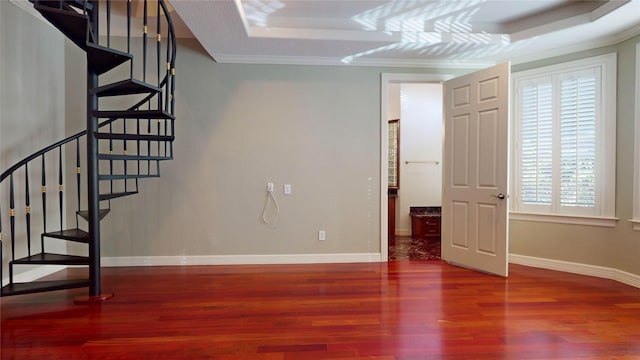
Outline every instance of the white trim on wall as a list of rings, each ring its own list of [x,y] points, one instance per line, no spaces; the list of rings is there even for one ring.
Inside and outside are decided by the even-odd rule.
[[[358,263],[381,262],[381,253],[344,253],[342,254],[296,254],[252,255],[215,255],[193,256],[143,256],[121,257],[102,257],[101,262],[102,266],[106,267],[139,266],[180,266],[203,265],[229,265],[294,264],[341,263]]]
[[[388,134],[388,118],[387,120],[389,98],[387,89],[390,83],[440,83],[455,77],[451,74],[423,74],[401,73],[382,73],[380,90],[381,96],[380,134]],[[381,261],[388,261],[388,202],[388,179],[387,175],[388,171],[388,136],[380,136],[380,234],[381,253],[380,255]]]
[[[495,61],[455,60],[404,59],[387,59],[365,58],[357,58],[350,61],[347,61],[331,57],[287,56],[245,55],[227,54],[215,54],[216,62],[221,63],[250,64],[270,64],[305,65],[328,66],[359,66],[409,68],[437,68],[460,69],[481,69],[495,65]]]
[[[633,212],[631,221],[633,225],[633,229],[637,231],[640,230],[640,144],[638,144],[638,140],[640,140],[640,66],[640,43],[636,43],[635,66],[635,117],[634,148],[634,162],[633,205]]]
[[[634,274],[613,268],[564,261],[542,258],[533,257],[515,254],[509,254],[509,263],[551,270],[571,273],[608,279],[623,283],[640,289],[640,275]]]

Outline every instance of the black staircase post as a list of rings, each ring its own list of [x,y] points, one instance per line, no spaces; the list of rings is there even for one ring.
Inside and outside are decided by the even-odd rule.
[[[89,62],[89,57],[87,56],[87,140],[86,148],[87,154],[88,210],[88,225],[90,237],[89,248],[89,257],[90,261],[89,270],[90,283],[89,298],[100,296],[101,292],[100,259],[100,234],[99,201],[98,162],[98,141],[97,137],[98,127],[98,119],[95,114],[98,109],[98,98],[96,94],[92,94],[91,89],[98,87],[98,75]],[[94,41],[98,42],[98,10],[99,6],[96,2],[89,13],[90,19],[90,28],[93,33]]]

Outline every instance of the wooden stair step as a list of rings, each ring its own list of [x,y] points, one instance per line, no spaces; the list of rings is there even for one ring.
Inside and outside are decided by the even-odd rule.
[[[163,110],[123,110],[125,111],[117,110],[108,110],[106,111],[95,111],[94,115],[99,118],[112,118],[116,119],[120,118],[139,119],[168,119],[175,120],[175,116]]]
[[[89,215],[89,211],[87,210],[81,210],[76,212],[78,216],[88,221]],[[99,215],[98,213],[99,219],[100,220],[102,220],[110,211],[110,209],[99,209]]]
[[[113,199],[126,196],[134,195],[138,193],[138,191],[125,191],[127,192],[110,193],[100,194],[99,196],[99,200],[102,201]]]
[[[17,264],[26,265],[39,265],[43,264],[56,265],[89,265],[89,258],[84,256],[69,255],[63,254],[45,253],[41,253],[18,259],[14,260],[9,263],[13,265]]]
[[[141,81],[134,79],[128,79],[101,86],[90,91],[100,97],[117,96],[123,95],[144,94],[159,93],[161,89]]]
[[[66,280],[44,281],[37,281],[26,283],[15,283],[4,286],[1,290],[1,296],[9,296],[52,291],[77,288],[88,287],[90,283],[89,279],[76,279],[74,280]]]
[[[60,239],[84,243],[88,243],[90,241],[90,237],[89,233],[79,229],[69,229],[65,230],[51,232],[47,232],[42,234],[43,237],[47,237]]]

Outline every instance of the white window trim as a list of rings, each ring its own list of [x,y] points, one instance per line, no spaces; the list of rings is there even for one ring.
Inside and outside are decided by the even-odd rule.
[[[635,70],[635,121],[634,144],[634,179],[633,212],[631,221],[633,225],[633,229],[640,232],[640,144],[638,144],[638,140],[640,140],[640,74],[640,43],[636,43]]]
[[[518,82],[530,78],[536,78],[554,73],[574,71],[595,66],[601,66],[602,72],[602,96],[601,103],[603,118],[610,121],[601,121],[600,130],[604,137],[599,146],[603,146],[602,159],[607,169],[600,169],[605,172],[599,187],[600,201],[600,215],[594,216],[582,216],[554,213],[533,213],[522,211],[517,207],[519,196],[516,180],[519,167],[517,161],[517,157],[513,155],[512,166],[513,172],[511,187],[514,196],[511,204],[510,219],[518,220],[609,227],[614,227],[619,219],[615,217],[615,206],[616,122],[616,109],[617,95],[616,91],[617,73],[617,53],[612,53],[519,72],[512,74],[512,86],[515,95]],[[512,118],[516,120],[518,96],[513,96],[512,105],[513,111]],[[518,124],[514,123],[512,127],[512,139],[517,139],[518,130]],[[638,212],[633,211],[637,215],[637,226],[640,231],[640,204],[638,204]],[[640,168],[640,149],[637,149],[636,156],[637,160],[636,167]],[[512,154],[517,154],[516,141],[512,141]],[[638,185],[639,193],[637,197],[640,201],[640,185]],[[635,170],[640,179],[640,169]],[[636,113],[640,112],[637,107]],[[636,131],[638,135],[638,125]]]
[[[619,220],[620,219],[614,217],[610,218],[606,217],[579,216],[560,214],[530,213],[522,212],[516,212],[512,211],[509,215],[509,220],[520,220],[538,222],[556,223],[565,224],[579,225],[603,227],[614,228]]]

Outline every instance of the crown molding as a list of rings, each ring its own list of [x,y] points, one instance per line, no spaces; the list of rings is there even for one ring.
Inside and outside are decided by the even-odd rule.
[[[636,36],[640,35],[640,25],[639,25],[614,35],[578,44],[521,56],[499,58],[494,61],[488,60],[454,60],[442,59],[438,60],[426,59],[393,59],[371,58],[356,58],[350,62],[346,62],[339,58],[327,57],[281,56],[246,55],[220,54],[213,57],[219,63],[258,64],[298,65],[333,66],[360,66],[406,68],[436,68],[459,69],[483,69],[504,61],[511,61],[512,65],[536,61],[609,46],[617,45]]]
[[[400,59],[358,58],[350,62],[344,62],[341,58],[325,57],[282,56],[243,55],[223,54],[218,54],[214,56],[217,63],[236,64],[258,64],[281,65],[303,65],[326,66],[357,66],[380,67],[409,68],[436,68],[459,69],[480,69],[495,65],[494,61],[439,60],[419,59]]]
[[[504,58],[504,60],[509,60],[513,64],[521,64],[570,54],[604,47],[617,45],[638,35],[640,35],[640,25],[638,25],[622,32],[611,36],[602,38],[592,41],[580,43],[573,46],[563,47],[547,51],[537,52],[533,54],[510,58]]]

